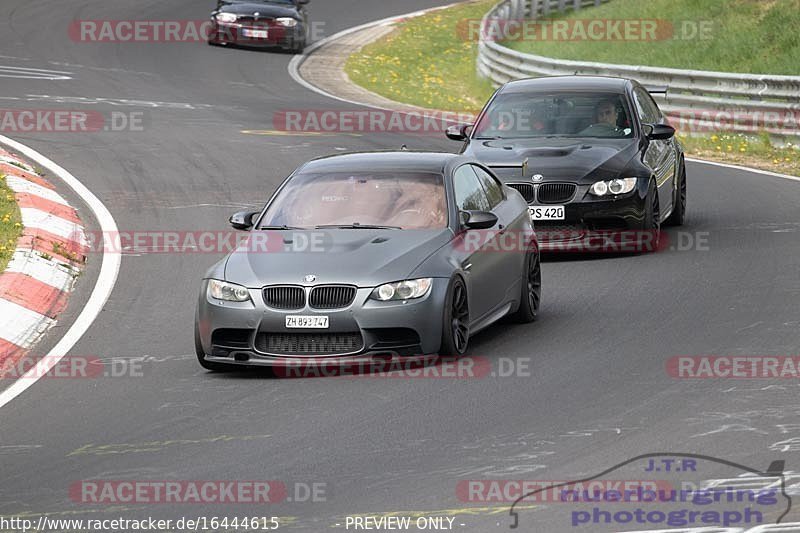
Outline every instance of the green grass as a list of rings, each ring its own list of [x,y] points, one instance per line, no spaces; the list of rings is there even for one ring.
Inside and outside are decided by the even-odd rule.
[[[0,174],[0,272],[4,271],[15,249],[17,240],[22,233],[22,229],[19,209],[12,191],[7,187],[4,175]]]
[[[489,81],[478,78],[475,71],[476,43],[465,39],[456,30],[459,21],[479,19],[495,4],[497,0],[478,0],[415,18],[400,24],[396,30],[386,37],[365,47],[348,59],[345,69],[350,79],[374,92],[396,101],[419,106],[447,111],[478,112],[494,90]]]
[[[678,136],[688,155],[699,158],[747,166],[785,174],[800,175],[800,150],[790,143],[783,147],[777,147],[772,145],[767,135],[763,134],[758,136],[741,134],[722,133],[702,136]]]
[[[572,40],[543,40],[535,36],[506,43],[509,47],[521,51],[554,58],[731,72],[800,75],[800,0],[613,0],[607,4],[557,16],[551,19],[659,19],[672,24],[673,38],[636,42],[629,40],[606,41]],[[689,38],[693,28],[699,28],[701,24],[707,25],[706,38]],[[658,28],[669,28],[660,24]],[[662,36],[660,29],[656,34]]]

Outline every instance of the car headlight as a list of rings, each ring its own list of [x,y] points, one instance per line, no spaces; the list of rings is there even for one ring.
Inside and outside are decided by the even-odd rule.
[[[429,293],[432,283],[432,278],[420,278],[418,279],[408,280],[380,285],[373,290],[371,298],[382,301],[414,299],[422,297]]]
[[[245,302],[250,300],[249,292],[248,289],[242,286],[217,280],[209,280],[208,289],[208,295],[212,298],[219,300],[237,302]]]
[[[620,178],[616,179],[604,181],[599,181],[593,184],[588,192],[596,196],[615,195],[625,194],[631,192],[636,186],[638,178]]]
[[[280,17],[275,19],[275,22],[280,25],[286,27],[293,27],[297,26],[298,22],[296,19],[289,17]]]
[[[218,13],[215,17],[217,21],[227,23],[233,23],[237,21],[237,15],[232,13]]]

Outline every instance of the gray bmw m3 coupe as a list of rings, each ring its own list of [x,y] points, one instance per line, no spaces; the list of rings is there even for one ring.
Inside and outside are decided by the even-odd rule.
[[[541,294],[540,254],[525,199],[515,190],[504,185],[483,164],[461,155],[405,151],[345,154],[317,159],[302,165],[283,182],[260,212],[238,212],[229,219],[234,228],[250,232],[239,247],[208,271],[201,284],[195,328],[196,350],[201,366],[216,371],[233,365],[278,366],[292,360],[316,358],[337,362],[403,360],[431,355],[460,356],[466,351],[470,335],[511,314],[520,322],[532,322],[537,316]]]

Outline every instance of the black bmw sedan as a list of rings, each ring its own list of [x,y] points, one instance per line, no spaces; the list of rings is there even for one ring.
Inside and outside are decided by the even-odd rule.
[[[254,47],[277,47],[297,53],[301,53],[306,45],[309,32],[308,14],[305,7],[309,0],[219,0],[217,7],[211,14],[211,25],[208,38],[209,45],[236,45]]]
[[[675,131],[668,123],[647,89],[634,80],[591,76],[561,76],[512,81],[499,88],[479,115],[475,125],[452,126],[446,133],[450,139],[464,141],[463,153],[486,164],[508,185],[518,190],[528,203],[543,249],[558,250],[569,249],[568,244],[576,244],[575,249],[590,236],[618,234],[623,231],[647,234],[650,241],[647,251],[657,247],[661,224],[678,225],[683,223],[686,206],[686,179],[683,149],[674,136]]]

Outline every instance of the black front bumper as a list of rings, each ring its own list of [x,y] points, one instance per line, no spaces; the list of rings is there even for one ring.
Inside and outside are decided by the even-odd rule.
[[[533,223],[543,251],[554,251],[561,250],[588,251],[598,248],[613,248],[617,245],[648,249],[648,243],[653,240],[653,232],[646,226],[647,210],[647,188],[639,187],[626,194],[600,198],[589,193],[590,184],[577,184],[575,194],[561,202],[540,202],[537,192],[531,193],[531,183],[516,182],[505,183],[514,188],[524,189],[526,199],[531,207],[540,207],[545,208],[560,205],[564,206],[564,220],[534,220]],[[538,183],[533,190],[538,191]]]
[[[208,41],[213,44],[226,44],[246,47],[269,48],[279,47],[285,49],[295,48],[305,42],[305,31],[301,23],[293,28],[274,25],[254,27],[249,27],[236,24],[227,24],[214,21],[211,26]],[[248,30],[267,31],[267,38],[257,38],[243,34]]]

